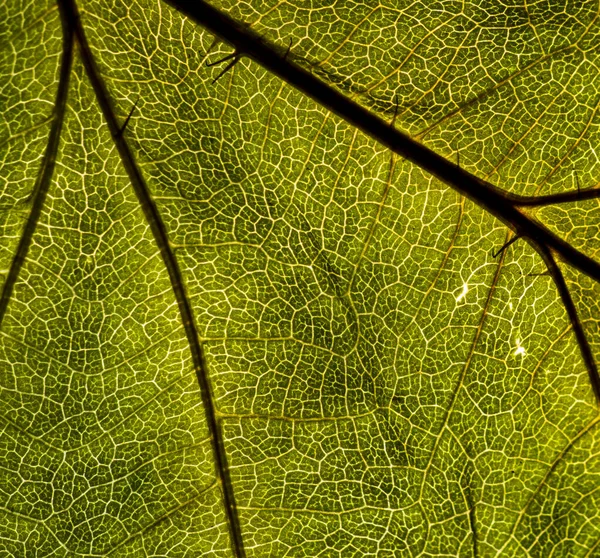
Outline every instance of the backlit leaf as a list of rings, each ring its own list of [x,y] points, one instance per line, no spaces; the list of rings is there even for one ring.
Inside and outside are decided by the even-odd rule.
[[[214,82],[225,65],[205,66],[234,52],[201,25],[159,0],[89,0],[23,3],[12,0],[0,7],[0,383],[2,396],[0,556],[340,556],[596,556],[600,551],[600,450],[598,406],[565,302],[538,251],[522,238],[494,256],[515,233],[488,212],[245,56]],[[459,3],[257,2],[215,2],[219,9],[260,34],[266,43],[331,86],[474,175],[512,194],[534,196],[585,191],[600,182],[598,6],[592,2],[500,4],[496,2]],[[598,258],[599,201],[594,199],[526,208],[526,213],[590,258]],[[600,353],[600,286],[592,277],[556,258],[595,361]]]

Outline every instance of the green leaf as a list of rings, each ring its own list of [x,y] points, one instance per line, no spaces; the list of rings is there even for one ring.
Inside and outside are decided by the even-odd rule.
[[[593,2],[500,5],[492,2],[391,4],[223,1],[216,5],[228,29],[242,37],[241,60],[215,80],[230,60],[207,68],[235,51],[214,37],[216,18],[189,17],[163,1],[92,0],[23,3],[11,0],[0,8],[0,378],[2,409],[0,444],[0,556],[383,556],[596,556],[600,550],[600,418],[592,384],[600,354],[599,217],[598,12]],[[398,153],[399,130],[444,158],[430,166]],[[291,87],[292,73],[306,70],[319,78],[327,95],[350,98],[349,115],[317,95],[310,81]],[[384,134],[366,126],[362,111],[391,123]],[[204,4],[171,0],[186,13]]]

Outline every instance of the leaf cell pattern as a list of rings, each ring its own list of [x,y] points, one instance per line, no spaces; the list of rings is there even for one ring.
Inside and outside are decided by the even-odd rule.
[[[600,549],[598,409],[565,306],[538,253],[522,241],[493,256],[512,236],[503,223],[245,57],[213,84],[219,69],[204,64],[231,54],[231,49],[167,4],[154,1],[85,0],[78,3],[81,24],[117,120],[128,123],[119,141],[109,128],[77,36],[59,142],[44,202],[2,315],[0,349],[2,404],[0,553],[10,556],[595,556]],[[460,165],[509,192],[524,195],[556,194],[596,186],[600,172],[594,147],[598,140],[597,3],[510,6],[490,2],[388,5],[355,3],[223,2],[219,6],[284,50],[292,39],[289,57],[366,107],[390,119],[398,98],[396,125]],[[67,1],[57,5],[7,3],[0,44],[4,110],[0,128],[3,280],[8,276],[44,173],[64,55]],[[597,258],[597,198],[531,208],[528,213],[591,258]],[[163,260],[164,249],[174,252],[202,347],[218,431],[207,420],[178,299]],[[600,354],[599,283],[559,261],[593,355]],[[160,246],[136,196],[118,142],[130,149],[168,235],[168,247]],[[215,437],[222,438],[228,477],[215,466]],[[231,489],[236,509],[227,509],[224,494]],[[238,527],[244,548],[234,543]]]

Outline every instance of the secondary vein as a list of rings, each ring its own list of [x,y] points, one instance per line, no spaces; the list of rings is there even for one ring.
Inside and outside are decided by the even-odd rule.
[[[26,222],[16,251],[3,286],[0,298],[0,328],[1,326],[19,273],[26,259],[38,221],[42,211],[53,174],[66,108],[73,53],[73,33],[65,18],[61,17],[63,31],[62,52],[60,64],[59,77],[54,110],[54,115],[46,147],[36,182],[29,198],[31,209]]]
[[[77,42],[85,70],[95,92],[96,98],[106,121],[124,166],[153,235],[168,273],[190,349],[194,369],[200,390],[215,461],[215,470],[218,481],[222,487],[224,506],[229,528],[234,556],[238,558],[245,558],[245,554],[238,514],[232,487],[220,420],[217,418],[203,352],[194,320],[191,304],[186,292],[182,274],[177,260],[168,239],[167,231],[131,150],[125,138],[112,106],[112,102],[98,68],[84,32],[74,0],[59,0],[59,6],[72,31]]]

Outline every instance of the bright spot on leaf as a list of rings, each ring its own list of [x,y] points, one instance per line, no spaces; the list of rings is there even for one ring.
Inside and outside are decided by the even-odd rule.
[[[457,302],[459,302],[465,297],[468,292],[468,286],[465,282],[465,284],[463,284],[463,289],[462,291],[456,299]]]
[[[519,339],[516,339],[516,343],[517,347],[514,353],[516,355],[525,355],[526,353],[526,352],[523,346],[521,346],[520,341]]]

